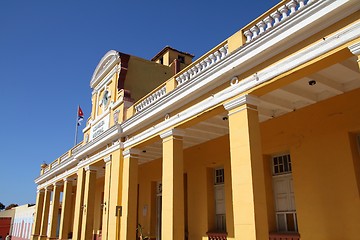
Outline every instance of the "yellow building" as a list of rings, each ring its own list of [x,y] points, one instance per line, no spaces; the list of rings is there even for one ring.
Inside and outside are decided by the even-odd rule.
[[[38,186],[35,221],[31,239],[71,239],[133,240],[141,232],[152,239],[177,240],[233,239],[260,240],[270,239],[335,240],[360,239],[360,233],[360,56],[360,2],[356,0],[287,0],[281,2],[192,63],[192,55],[167,46],[150,61],[111,50],[101,59],[90,81],[92,92],[92,112],[83,131],[83,141],[50,164],[42,166],[40,175],[35,181]]]

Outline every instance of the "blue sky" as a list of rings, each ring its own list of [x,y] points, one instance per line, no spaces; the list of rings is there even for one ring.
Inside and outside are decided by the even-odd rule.
[[[0,1],[0,115],[0,201],[6,206],[12,203],[20,204],[35,203],[36,197],[36,186],[33,180],[39,176],[40,166],[43,162],[49,163],[53,161],[74,145],[76,109],[79,103],[87,120],[90,113],[91,105],[91,91],[89,84],[92,74],[103,55],[112,49],[147,59],[150,59],[166,45],[194,54],[196,59],[277,3],[273,0],[263,0],[247,1],[243,0],[203,1],[184,0],[180,1],[146,0],[123,1],[65,0]],[[79,130],[79,139],[82,140],[82,124]]]

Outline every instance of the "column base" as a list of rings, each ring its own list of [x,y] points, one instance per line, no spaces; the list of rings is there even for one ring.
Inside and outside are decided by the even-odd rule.
[[[40,238],[41,237],[37,234],[33,234],[30,239],[31,240],[39,240]]]

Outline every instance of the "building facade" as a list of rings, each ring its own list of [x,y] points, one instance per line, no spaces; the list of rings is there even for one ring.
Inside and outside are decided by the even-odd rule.
[[[15,213],[15,210],[13,209],[10,209],[6,210],[0,211],[0,240],[4,240],[7,235],[11,233],[11,230],[13,225],[13,221]]]
[[[7,210],[0,211],[0,240],[5,240],[5,237],[9,234],[12,240],[29,240],[31,237],[32,227],[34,222],[35,208],[35,204],[24,204],[26,205],[17,206]]]
[[[35,205],[33,204],[27,204],[25,205],[20,206],[13,208],[15,209],[15,213],[12,227],[11,234],[12,240],[29,240],[31,237],[32,228],[34,221],[35,209]]]
[[[259,239],[327,239],[360,239],[360,106],[360,2],[355,0],[284,0],[193,62],[190,54],[166,47],[150,61],[111,50],[101,59],[90,81],[92,91],[92,112],[83,131],[83,141],[48,165],[42,165],[39,177],[34,181],[38,184],[35,220],[31,239],[135,239],[141,234],[157,240],[184,239]]]

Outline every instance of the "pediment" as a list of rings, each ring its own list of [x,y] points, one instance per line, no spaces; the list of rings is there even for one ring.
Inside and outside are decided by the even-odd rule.
[[[101,80],[116,64],[120,62],[120,56],[119,52],[114,50],[110,50],[104,55],[98,64],[92,76],[90,83],[90,87],[93,88],[98,84]]]

